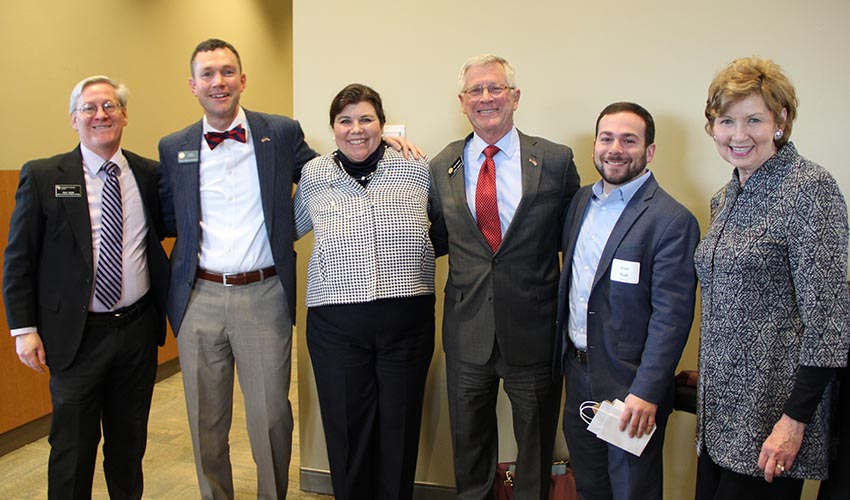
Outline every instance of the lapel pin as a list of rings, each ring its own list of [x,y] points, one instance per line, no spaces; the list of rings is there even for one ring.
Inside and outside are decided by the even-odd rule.
[[[269,137],[265,136],[261,138],[261,143],[263,143],[270,142],[271,140]]]
[[[534,166],[538,166],[538,164],[537,160],[535,156],[530,156],[528,161]]]

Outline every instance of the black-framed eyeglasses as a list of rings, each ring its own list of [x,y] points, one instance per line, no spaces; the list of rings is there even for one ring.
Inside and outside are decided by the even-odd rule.
[[[499,97],[507,90],[513,90],[516,88],[514,87],[497,84],[491,84],[486,86],[474,86],[464,90],[463,93],[469,97],[478,98],[483,96],[485,90],[493,97]]]
[[[119,113],[122,108],[120,104],[115,103],[111,101],[107,101],[98,107],[97,104],[87,103],[76,109],[76,111],[88,117],[94,116],[100,107],[108,115],[113,116]]]

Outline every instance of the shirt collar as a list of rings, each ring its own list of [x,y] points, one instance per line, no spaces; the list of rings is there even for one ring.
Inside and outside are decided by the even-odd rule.
[[[99,172],[103,164],[107,161],[111,161],[115,163],[122,172],[126,168],[127,162],[123,155],[121,148],[119,148],[111,158],[105,159],[96,154],[81,143],[80,145],[83,161],[83,168],[92,175],[96,176]]]
[[[599,200],[604,201],[608,199],[617,200],[622,202],[627,205],[635,194],[645,183],[651,175],[651,171],[647,168],[646,172],[640,176],[617,188],[616,188],[606,195],[603,189],[603,182],[601,179],[593,185],[592,190],[594,197]]]
[[[233,128],[234,126],[239,125],[246,129],[246,137],[248,137],[249,127],[244,109],[240,106],[237,114],[233,121],[228,126],[221,130],[216,129],[210,125],[206,116],[203,117],[203,132],[204,134],[211,131],[216,132],[224,132]]]
[[[509,158],[512,158],[519,150],[519,137],[515,126],[498,141],[494,144]],[[474,133],[468,145],[468,151],[470,154],[470,158],[476,158],[483,161],[483,151],[489,144]]]

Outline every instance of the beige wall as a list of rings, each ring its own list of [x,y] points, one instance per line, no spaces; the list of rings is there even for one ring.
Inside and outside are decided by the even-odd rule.
[[[776,59],[786,70],[799,90],[800,114],[792,139],[801,152],[833,172],[845,194],[850,195],[850,172],[845,167],[846,119],[850,114],[850,65],[846,64],[850,34],[844,25],[850,14],[850,3],[840,0],[805,2],[778,0],[691,2],[652,0],[645,2],[515,2],[496,0],[482,4],[439,0],[424,2],[374,0],[367,5],[339,0],[293,2],[295,116],[301,120],[311,145],[324,152],[334,148],[326,117],[330,98],[345,84],[356,81],[371,85],[382,94],[389,124],[407,124],[408,135],[434,156],[447,143],[470,131],[456,99],[456,73],[466,57],[487,51],[503,55],[515,64],[522,96],[515,120],[523,132],[540,135],[573,146],[584,183],[598,179],[590,161],[594,121],[601,108],[616,100],[634,100],[651,110],[657,120],[657,154],[651,166],[661,184],[696,214],[704,230],[708,224],[707,200],[730,177],[730,167],[719,158],[711,141],[704,132],[702,113],[709,81],[720,68],[735,57],[757,54]],[[442,484],[452,484],[442,352],[438,352],[432,365],[417,479]],[[665,469],[667,498],[690,498],[694,475],[693,416],[676,414],[668,430]],[[302,392],[302,437],[320,432],[313,397]],[[323,464],[323,443],[302,443],[302,465]],[[696,367],[697,333],[695,328],[680,366]],[[511,459],[514,452],[508,424],[503,424],[501,459]],[[307,363],[300,364],[301,384],[311,379]],[[441,287],[446,275],[443,261],[438,282]],[[499,409],[507,417],[507,406]]]
[[[195,45],[207,37],[217,37],[230,41],[240,50],[248,84],[242,102],[246,107],[289,115],[292,111],[291,0],[255,0],[239,2],[187,0],[178,2],[123,0],[85,0],[81,2],[4,0],[0,17],[0,60],[7,73],[6,93],[2,104],[7,123],[1,141],[3,154],[0,169],[17,169],[27,160],[69,150],[79,142],[67,112],[70,91],[78,80],[94,74],[105,74],[122,81],[130,88],[129,123],[122,139],[125,148],[156,159],[158,139],[200,118],[202,113],[188,86],[189,58]]]

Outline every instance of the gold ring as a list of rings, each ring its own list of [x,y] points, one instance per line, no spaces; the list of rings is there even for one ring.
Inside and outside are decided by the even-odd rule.
[[[776,467],[780,472],[784,472],[785,470],[784,464],[778,463],[777,462]]]

